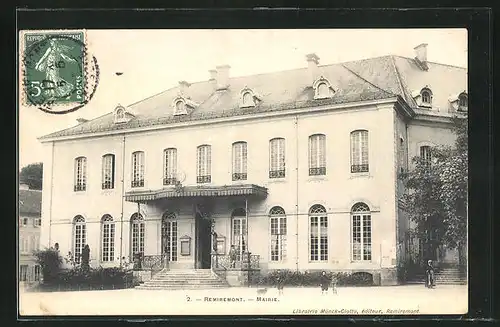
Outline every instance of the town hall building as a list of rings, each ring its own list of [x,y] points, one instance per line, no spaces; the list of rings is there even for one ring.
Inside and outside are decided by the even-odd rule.
[[[213,269],[222,265],[227,269],[238,269],[246,258],[261,272],[277,269],[308,271],[321,270],[371,273],[377,284],[390,285],[398,283],[397,272],[414,242],[407,239],[410,224],[398,201],[404,189],[397,175],[411,168],[411,159],[418,155],[430,160],[428,147],[440,144],[453,145],[455,137],[451,129],[451,118],[467,111],[467,70],[463,68],[428,61],[426,43],[415,48],[414,59],[393,55],[321,66],[317,54],[306,55],[304,68],[242,77],[231,77],[229,65],[210,70],[209,80],[190,83],[183,81],[177,86],[128,106],[117,105],[106,115],[90,120],[79,120],[79,125],[39,138],[45,146],[42,215],[42,245],[48,247],[58,243],[62,254],[70,253],[78,263],[85,244],[90,245],[90,266],[118,266],[139,256],[146,262],[160,257],[167,261],[169,269]],[[433,259],[453,260],[453,253]],[[235,264],[228,256],[235,252]]]

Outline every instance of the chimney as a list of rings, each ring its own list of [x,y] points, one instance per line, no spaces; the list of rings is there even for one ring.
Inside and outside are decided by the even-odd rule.
[[[308,63],[309,86],[312,87],[313,84],[316,79],[319,78],[319,66],[318,68],[320,58],[314,53],[312,53],[305,56]]]
[[[78,118],[76,119],[78,123],[78,124],[82,124],[83,123],[88,122],[88,120],[83,118]]]
[[[209,77],[210,75],[209,81],[212,86],[213,86],[214,92],[217,88],[217,70],[213,69],[212,69],[210,70],[209,71]]]
[[[230,66],[228,65],[221,65],[223,66],[218,66],[216,67],[217,73],[216,71],[217,77],[216,75],[217,85],[217,90],[224,90],[228,88],[229,86],[229,72]]]
[[[189,83],[186,81],[179,81],[179,93],[187,97],[188,89],[190,87],[190,83]]]
[[[414,48],[416,57],[415,58],[415,59],[419,65],[420,65],[423,70],[427,70],[428,69],[427,62],[427,45],[429,44],[423,43]]]

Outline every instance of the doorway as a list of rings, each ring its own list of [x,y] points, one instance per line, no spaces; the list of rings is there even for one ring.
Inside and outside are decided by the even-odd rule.
[[[209,219],[205,219],[201,217],[201,215],[197,212],[195,219],[196,230],[197,250],[196,256],[197,260],[197,269],[211,269],[211,250],[212,246],[211,231],[211,223]]]

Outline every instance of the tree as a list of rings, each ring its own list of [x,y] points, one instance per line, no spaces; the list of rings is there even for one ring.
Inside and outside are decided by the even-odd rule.
[[[43,163],[34,163],[26,166],[21,169],[20,176],[20,180],[22,183],[26,183],[30,189],[42,190],[43,167]]]
[[[466,244],[467,236],[467,196],[468,174],[468,155],[467,118],[461,117],[453,117],[453,131],[456,136],[455,146],[439,146],[431,147],[430,152],[432,158],[430,162],[419,157],[412,158],[415,165],[414,169],[400,176],[407,188],[402,200],[409,218],[416,226],[412,233],[424,242],[424,250],[433,251],[438,245],[445,245],[451,249],[458,249],[460,260],[464,260],[462,250]]]

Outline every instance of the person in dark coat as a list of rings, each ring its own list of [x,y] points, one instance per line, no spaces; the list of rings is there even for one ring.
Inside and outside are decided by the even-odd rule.
[[[235,268],[237,253],[234,245],[231,245],[230,252],[229,250],[230,266],[231,268]]]
[[[278,294],[280,295],[283,295],[283,290],[285,281],[285,277],[284,273],[279,270],[278,271],[277,279],[276,281],[276,285],[278,290]]]
[[[320,284],[322,292],[322,295],[328,293],[328,290],[330,282],[331,282],[329,277],[326,273],[325,271],[322,271],[320,278]]]
[[[434,273],[434,269],[433,265],[432,260],[428,260],[426,268],[426,287],[430,288],[434,288],[435,286]]]

